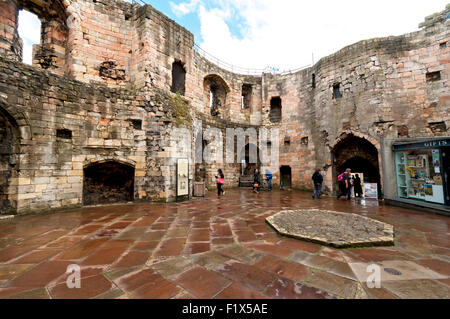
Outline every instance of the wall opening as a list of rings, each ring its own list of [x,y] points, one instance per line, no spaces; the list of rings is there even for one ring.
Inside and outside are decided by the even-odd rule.
[[[280,97],[273,97],[270,102],[270,121],[273,123],[280,123],[282,119],[282,101]]]
[[[292,170],[290,166],[282,166],[280,169],[280,188],[282,189],[291,188],[292,186]]]
[[[134,184],[135,170],[133,167],[120,163],[112,161],[108,161],[110,162],[98,163],[89,166],[84,169],[83,202],[84,205],[92,205],[118,203],[125,202],[129,202],[134,200]]]
[[[227,95],[229,91],[228,87],[224,80],[220,76],[214,75],[210,75],[204,78],[204,92],[205,100],[210,110],[210,114],[213,116],[218,116],[223,113],[224,109],[226,106],[227,99]]]
[[[243,84],[242,88],[241,107],[243,109],[249,109],[251,108],[252,100],[252,92],[253,88],[251,84]]]
[[[314,74],[312,74],[312,88],[316,88],[316,75]]]
[[[286,147],[290,147],[291,143],[291,138],[289,137],[285,137],[284,142],[284,146]]]
[[[437,72],[430,72],[426,73],[426,81],[429,82],[433,82],[440,81],[441,79],[441,72],[439,71],[435,71]]]
[[[65,129],[58,129],[56,133],[57,138],[66,139],[70,140],[71,138],[72,140],[72,131]]]
[[[177,61],[175,61],[172,65],[172,81],[171,92],[176,93],[178,93],[183,96],[185,95],[186,70],[185,70],[184,66],[181,62]]]
[[[339,83],[334,85],[333,86],[333,99],[337,99],[342,98],[342,94],[341,92],[340,85]]]
[[[243,162],[242,164],[243,168],[241,172],[243,176],[253,176],[255,169],[259,169],[261,168],[261,164],[259,156],[260,152],[257,146],[253,144],[247,144],[243,150],[240,151],[245,153],[243,157],[245,160],[244,164]],[[252,158],[251,154],[256,151],[256,158]]]
[[[15,121],[10,119],[9,114],[0,107],[0,215],[13,213],[16,207],[16,203],[11,199],[12,191],[11,181],[16,172],[16,159],[15,154],[17,154],[18,149],[17,141],[18,133],[16,128]]]
[[[339,188],[337,180],[337,176],[343,172],[348,168],[352,169],[352,173],[363,173],[365,183],[377,183],[380,196],[381,196],[381,184],[380,169],[378,151],[376,147],[366,139],[360,138],[349,133],[341,142],[336,145],[332,151],[333,157],[333,175],[335,190],[336,192]]]
[[[22,10],[19,12],[18,25],[18,32],[21,39],[23,43],[23,47],[22,62],[27,64],[32,65],[35,53],[38,47],[41,43],[41,35],[42,23],[37,15],[26,10]]]
[[[135,130],[142,130],[142,120],[134,119],[132,119],[131,122],[132,125]]]

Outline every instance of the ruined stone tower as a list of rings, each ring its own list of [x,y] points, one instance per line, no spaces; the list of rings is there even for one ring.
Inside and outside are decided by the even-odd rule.
[[[310,177],[316,167],[324,168],[326,191],[335,190],[336,173],[348,165],[364,166],[369,181],[377,182],[386,197],[398,197],[396,185],[390,181],[395,174],[392,146],[395,142],[449,136],[450,120],[450,99],[448,85],[450,56],[448,10],[427,19],[419,31],[401,36],[361,41],[321,60],[312,67],[285,74],[244,75],[231,72],[212,63],[195,49],[193,34],[148,5],[142,6],[117,0],[102,1],[94,0],[0,0],[0,214],[32,212],[86,205],[138,200],[168,201],[175,197],[176,180],[170,133],[173,127],[192,127],[195,120],[201,120],[203,127],[234,128],[279,127],[280,166],[271,168],[275,175],[275,184],[283,183],[298,189],[311,189]],[[18,13],[22,8],[37,14],[42,23],[41,43],[33,48],[33,66],[22,64],[22,42],[18,34]],[[190,182],[200,177],[212,186],[218,165],[197,164],[192,156],[190,160]],[[224,168],[228,187],[237,187],[241,173],[241,164],[225,164]]]

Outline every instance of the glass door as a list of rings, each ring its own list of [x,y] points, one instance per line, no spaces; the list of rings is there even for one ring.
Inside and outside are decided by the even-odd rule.
[[[445,199],[446,205],[450,205],[450,149],[448,146],[447,148],[443,148],[441,151],[442,157],[442,164],[444,184]]]

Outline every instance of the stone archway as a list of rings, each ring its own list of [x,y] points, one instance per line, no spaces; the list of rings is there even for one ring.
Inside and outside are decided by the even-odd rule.
[[[337,176],[348,168],[352,169],[352,172],[363,173],[364,175],[364,182],[369,183],[377,183],[380,196],[382,196],[382,182],[380,173],[381,169],[379,153],[379,150],[373,142],[363,137],[350,133],[351,134],[344,134],[332,149],[333,165],[333,180],[334,190],[337,191],[338,187]]]
[[[109,204],[134,201],[135,169],[135,167],[115,161],[104,161],[90,164],[84,168],[83,193],[83,204],[86,205]]]
[[[5,214],[11,214],[15,212],[17,208],[17,201],[12,199],[12,195],[16,194],[18,190],[14,190],[11,182],[14,177],[17,177],[17,158],[20,146],[19,143],[20,132],[16,121],[7,111],[0,107],[0,215]]]

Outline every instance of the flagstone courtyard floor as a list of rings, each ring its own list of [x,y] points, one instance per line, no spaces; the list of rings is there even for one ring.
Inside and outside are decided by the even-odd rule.
[[[206,198],[178,204],[139,204],[103,207],[93,207],[51,214],[20,217],[10,220],[0,221],[0,298],[180,298],[184,299],[205,298],[229,299],[278,298],[433,298],[450,299],[450,259],[449,218],[385,205],[376,201],[338,201],[334,198],[325,198],[320,201],[312,200],[310,194],[292,191],[253,194],[248,190],[232,190],[220,199],[211,192]],[[360,215],[393,225],[395,232],[395,246],[387,247],[339,250],[280,236],[264,222],[266,218],[283,210],[320,209]],[[81,266],[81,289],[69,289],[66,283],[68,266],[74,264]],[[368,289],[366,282],[368,267],[375,264],[381,267],[381,288]]]

